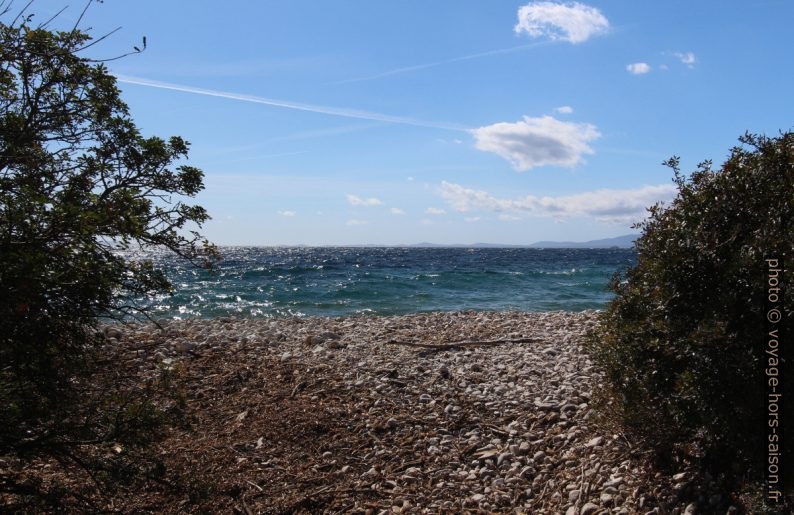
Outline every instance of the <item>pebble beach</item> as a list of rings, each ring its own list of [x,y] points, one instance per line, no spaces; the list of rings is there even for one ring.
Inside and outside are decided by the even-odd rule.
[[[600,377],[583,349],[585,333],[597,323],[597,311],[531,313],[466,311],[385,317],[371,316],[167,321],[104,327],[109,347],[123,350],[125,363],[144,378],[165,369],[178,371],[186,385],[188,410],[196,416],[191,428],[176,432],[161,445],[174,464],[189,465],[234,495],[213,496],[202,509],[263,513],[296,512],[409,513],[474,512],[591,514],[598,513],[695,513],[695,505],[682,500],[693,495],[690,474],[684,470],[666,474],[650,471],[645,451],[596,425],[591,402]],[[138,501],[167,504],[175,501],[160,498],[158,492],[147,492]]]

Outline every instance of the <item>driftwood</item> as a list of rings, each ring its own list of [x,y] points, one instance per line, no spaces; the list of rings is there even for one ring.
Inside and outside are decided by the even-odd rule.
[[[464,347],[489,346],[504,344],[530,343],[543,341],[539,338],[527,337],[528,338],[508,339],[484,340],[472,340],[444,343],[446,344],[437,344],[392,340],[386,342],[386,344],[407,346],[411,347],[420,348],[430,352],[456,349]]]

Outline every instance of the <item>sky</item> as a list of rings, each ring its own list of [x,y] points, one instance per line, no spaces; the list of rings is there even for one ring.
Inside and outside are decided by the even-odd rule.
[[[360,0],[180,2],[107,0],[88,9],[81,25],[96,36],[121,28],[92,49],[91,57],[106,58],[124,54],[146,37],[146,50],[108,63],[137,124],[146,136],[180,135],[191,143],[189,163],[204,170],[206,189],[194,199],[212,215],[202,233],[220,245],[296,245],[408,244],[417,242],[526,244],[541,240],[583,241],[637,232],[630,227],[646,215],[646,206],[675,197],[671,171],[660,163],[676,154],[687,172],[706,158],[720,165],[745,131],[773,135],[792,128],[794,115],[791,25],[794,20],[794,1],[592,1],[588,2],[436,0],[367,1]],[[63,1],[37,0],[31,9],[41,20],[66,6]],[[54,25],[71,26],[85,3],[76,3],[59,15]]]

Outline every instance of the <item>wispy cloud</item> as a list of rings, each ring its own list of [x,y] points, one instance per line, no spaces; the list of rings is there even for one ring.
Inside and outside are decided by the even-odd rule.
[[[278,214],[284,217],[295,217],[297,213],[295,211],[287,210],[282,210],[278,211]]]
[[[670,200],[676,196],[676,187],[671,184],[667,185],[645,186],[634,189],[602,189],[570,195],[537,197],[530,195],[515,199],[500,199],[484,191],[467,188],[461,185],[443,181],[440,188],[441,195],[452,208],[460,212],[479,210],[495,212],[509,217],[523,213],[560,219],[581,216],[592,217],[601,222],[626,224],[643,219],[647,214],[646,209],[657,202]]]
[[[477,216],[473,216],[475,217],[466,217],[465,216],[464,221],[468,223],[472,223],[477,222],[481,220],[481,217]]]
[[[688,68],[692,69],[697,61],[696,55],[692,52],[687,52],[683,53],[681,52],[677,52],[673,54],[679,59],[681,63],[685,64]]]
[[[383,204],[379,199],[375,198],[362,198],[351,194],[347,194],[347,199],[350,204],[356,206],[375,206]]]
[[[517,33],[526,33],[532,37],[545,37],[551,40],[563,40],[574,44],[584,42],[592,36],[609,32],[609,23],[606,17],[596,8],[577,2],[562,3],[547,1],[529,2],[518,9],[518,21],[514,28]]]
[[[268,141],[286,141],[310,139],[340,135],[363,131],[383,126],[383,123],[358,123],[358,124],[303,131],[272,138]]]
[[[342,108],[316,105],[243,94],[169,83],[142,78],[123,75],[116,75],[118,82],[200,95],[223,98],[240,101],[297,110],[349,118],[363,119],[382,122],[433,128],[456,131],[466,131],[464,127],[452,124],[420,120],[408,117],[396,116],[349,108]]]
[[[566,105],[555,108],[555,112],[562,114],[570,114],[574,111],[572,107],[567,105]]]
[[[641,62],[636,62],[638,63],[633,63],[626,66],[627,71],[631,73],[636,75],[645,74],[651,71],[651,67],[647,63]]]
[[[433,215],[437,215],[437,216],[446,214],[446,210],[434,207],[428,207],[425,212],[428,214]]]
[[[358,226],[367,225],[369,222],[367,220],[355,219],[349,219],[351,220],[347,220],[346,225],[349,226]]]
[[[476,148],[483,151],[492,152],[511,162],[514,168],[519,171],[525,171],[535,167],[550,165],[571,167],[581,162],[583,154],[592,154],[593,150],[589,147],[588,142],[599,138],[600,134],[594,125],[584,123],[564,122],[550,116],[536,117],[536,118],[525,116],[523,120],[513,123],[504,122],[482,127],[471,131],[476,140]]]
[[[510,47],[479,52],[457,57],[442,60],[396,68],[370,75],[346,79],[329,83],[330,84],[343,84],[355,82],[374,80],[396,75],[398,75],[455,63],[487,57],[517,52],[549,44],[550,41],[537,42]]]
[[[390,209],[390,213],[394,215],[405,215],[405,211],[402,210],[402,209],[394,207],[393,207],[391,208]]]

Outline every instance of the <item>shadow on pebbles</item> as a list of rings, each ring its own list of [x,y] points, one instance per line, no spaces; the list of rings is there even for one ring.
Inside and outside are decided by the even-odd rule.
[[[582,349],[583,336],[596,322],[596,313],[453,312],[386,317],[361,316],[340,318],[187,320],[162,322],[162,332],[152,324],[105,327],[111,349],[122,354],[134,374],[152,377],[164,368],[173,370],[186,395],[186,427],[172,429],[156,449],[168,469],[188,478],[189,489],[177,492],[153,485],[115,504],[123,510],[194,511],[253,513],[314,512],[401,513],[484,512],[592,514],[597,513],[694,513],[694,505],[673,502],[676,488],[686,481],[686,474],[648,480],[647,463],[620,437],[599,433],[591,418],[591,392],[599,377]],[[448,348],[435,347],[461,341],[468,343]]]

